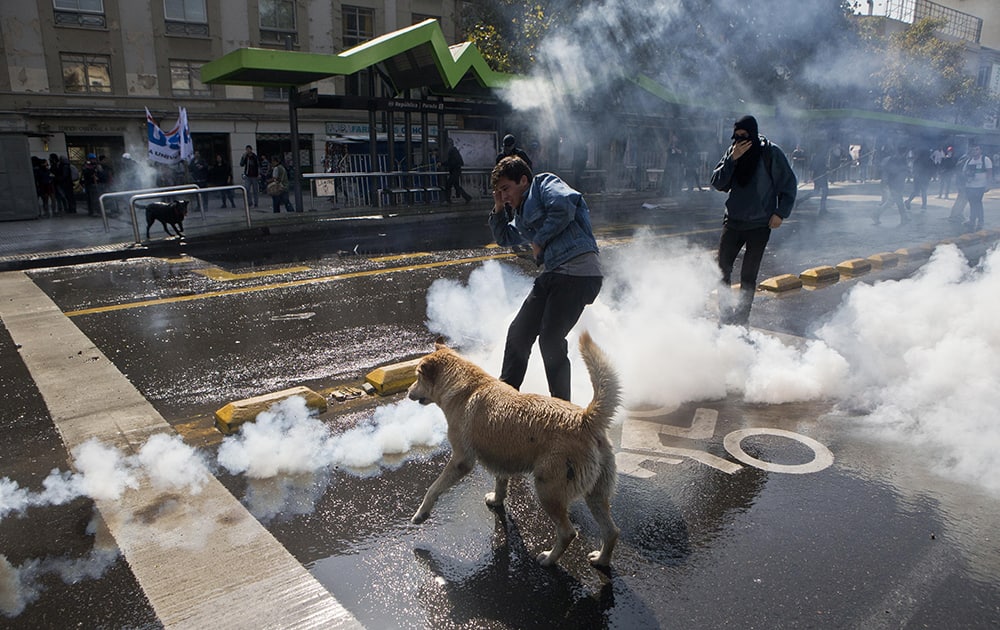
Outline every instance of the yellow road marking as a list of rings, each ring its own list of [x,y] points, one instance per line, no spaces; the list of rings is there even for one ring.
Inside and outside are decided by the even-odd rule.
[[[418,258],[430,256],[433,254],[426,252],[416,252],[418,253],[403,254],[368,258],[374,262],[390,262],[412,258]]]
[[[281,275],[309,271],[311,267],[303,266],[299,266],[269,270],[235,274],[216,267],[212,267],[194,270],[195,273],[217,281],[229,281],[247,279],[277,275]]]
[[[369,270],[295,280],[252,287],[244,287],[162,298],[64,312],[66,317],[73,317],[167,304],[193,301],[240,294],[258,292],[316,284],[348,279],[373,276],[391,273],[459,265],[498,259],[512,258],[516,256],[513,252],[453,260],[442,261],[382,269]]]
[[[68,311],[63,314],[68,317],[73,317],[173,303],[193,301],[240,294],[274,290],[369,276],[466,264],[491,260],[507,259],[517,257],[516,253],[503,253],[475,257],[355,272],[295,280],[252,287],[244,287],[141,301]],[[682,233],[661,235],[656,236],[671,238],[717,231],[713,230],[694,230]],[[617,244],[635,240],[629,237],[612,239],[602,239],[598,241],[607,244]],[[488,249],[498,248],[497,244],[491,244]]]

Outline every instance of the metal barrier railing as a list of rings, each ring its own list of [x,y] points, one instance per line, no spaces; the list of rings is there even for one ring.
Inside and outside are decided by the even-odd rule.
[[[130,215],[136,244],[141,244],[142,242],[138,220],[136,213],[136,202],[149,199],[158,199],[164,197],[194,195],[219,191],[232,190],[242,191],[247,228],[252,227],[252,223],[246,189],[241,185],[228,185],[226,186],[208,187],[204,188],[190,187],[180,190],[171,190],[159,189],[155,192],[133,195],[129,200]],[[199,207],[203,206],[199,196]],[[202,207],[202,216],[204,220],[204,211]]]
[[[139,194],[164,191],[199,190],[196,184],[184,184],[171,186],[123,191],[105,193],[99,196],[99,205],[104,226],[106,232],[110,232],[110,228],[105,205],[105,201],[115,199],[119,197],[127,197]],[[204,209],[202,208],[202,215],[204,220]],[[199,198],[199,208],[201,206]]]
[[[345,207],[371,206],[380,208],[385,205],[422,204],[446,201],[445,188],[449,173],[441,171],[412,170],[408,171],[313,173],[303,174],[304,179],[311,182],[313,197],[331,198],[338,204],[342,194]],[[490,169],[465,169],[461,177],[461,184],[466,191],[475,198],[490,197],[489,182]]]

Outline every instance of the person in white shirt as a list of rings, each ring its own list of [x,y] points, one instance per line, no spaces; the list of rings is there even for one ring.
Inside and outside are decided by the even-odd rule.
[[[966,181],[965,192],[970,208],[970,217],[966,227],[972,231],[982,229],[984,220],[983,195],[989,188],[993,175],[993,164],[989,157],[983,155],[981,147],[974,144],[970,149],[969,158],[963,169],[963,175]]]

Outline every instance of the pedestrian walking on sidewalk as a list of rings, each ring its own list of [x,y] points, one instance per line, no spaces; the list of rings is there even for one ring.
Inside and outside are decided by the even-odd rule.
[[[969,205],[969,222],[964,226],[973,232],[983,227],[984,219],[983,196],[990,187],[993,180],[993,164],[990,158],[983,155],[981,146],[974,145],[970,148],[969,159],[963,169],[963,173],[965,181],[965,192]]]
[[[921,209],[926,209],[928,189],[936,168],[929,150],[916,151],[913,164],[913,172],[912,191],[909,197],[905,202],[905,206],[909,211],[913,199],[919,195],[921,198]]]
[[[817,151],[813,158],[811,166],[813,185],[815,194],[819,195],[820,199],[819,215],[825,215],[827,212],[827,200],[829,193],[828,153],[821,151]]]
[[[757,120],[748,114],[735,122],[732,143],[712,173],[711,184],[717,190],[728,193],[722,231],[718,251],[718,262],[722,275],[722,285],[719,291],[720,323],[747,326],[762,258],[772,230],[777,229],[792,211],[797,193],[797,180],[787,158],[781,149],[759,134]],[[733,301],[731,293],[731,277],[736,258],[745,247],[741,269],[739,297]]]
[[[214,163],[209,170],[209,181],[212,187],[232,186],[232,170],[229,164],[221,154],[216,154]],[[221,204],[220,208],[226,208],[228,202],[231,207],[235,209],[234,193],[232,189],[228,189],[219,191]]]
[[[242,177],[244,187],[247,193],[249,203],[251,207],[258,208],[260,186],[259,182],[260,174],[260,164],[258,156],[255,154],[251,145],[246,145],[244,154],[240,160],[240,165],[243,170]]]
[[[881,169],[883,188],[888,191],[888,201],[896,206],[900,215],[900,225],[908,223],[909,217],[904,204],[903,197],[906,176],[908,170],[905,156],[906,152],[904,148],[900,147],[884,159],[880,165]],[[882,210],[882,204],[873,213],[872,220],[874,225],[881,225],[880,217]]]
[[[441,165],[448,173],[445,190],[445,199],[448,204],[451,204],[452,189],[456,196],[460,196],[465,199],[466,203],[471,202],[471,197],[464,189],[461,185],[461,175],[464,164],[464,160],[459,150],[454,144],[453,140],[450,137],[447,142],[447,151],[445,160]]]
[[[272,198],[273,213],[280,213],[282,205],[288,213],[296,212],[289,198],[289,181],[287,171],[278,156],[274,155],[271,160],[270,176],[267,187],[267,192]]]
[[[85,192],[88,211],[88,216],[98,216],[99,200],[98,166],[97,157],[94,153],[88,153],[81,174],[81,184]]]

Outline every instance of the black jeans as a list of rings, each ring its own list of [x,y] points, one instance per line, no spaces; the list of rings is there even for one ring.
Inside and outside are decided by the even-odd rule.
[[[445,195],[447,203],[451,203],[451,195],[453,190],[467,201],[468,201],[472,198],[464,189],[461,185],[461,171],[449,171],[446,182]]]
[[[295,210],[290,201],[289,192],[286,190],[279,195],[272,196],[272,201],[273,213],[280,213],[282,204],[285,207],[287,212],[294,212]]]
[[[720,321],[724,324],[732,324],[747,325],[757,282],[757,278],[762,260],[771,231],[768,226],[746,230],[739,230],[724,226],[720,241],[718,253],[718,262],[722,275],[723,285],[720,289]],[[740,274],[740,298],[736,304],[731,303],[729,292],[733,268],[738,254],[745,245],[745,249]]]
[[[535,281],[532,289],[508,330],[500,379],[517,389],[522,385],[532,347],[537,337],[541,353],[551,396],[569,401],[571,392],[570,377],[570,363],[568,358],[566,336],[579,319],[586,305],[593,303],[600,291],[603,280],[600,276],[573,276],[548,272],[540,275]]]

